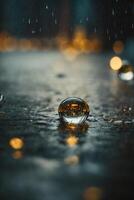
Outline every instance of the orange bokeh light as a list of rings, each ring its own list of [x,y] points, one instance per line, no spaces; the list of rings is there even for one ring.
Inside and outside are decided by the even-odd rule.
[[[116,53],[121,53],[123,51],[124,47],[124,45],[122,41],[115,41],[113,45],[113,51]]]
[[[24,144],[23,140],[19,138],[15,137],[17,138],[12,138],[9,142],[9,144],[12,148],[16,150],[21,149],[23,148]]]

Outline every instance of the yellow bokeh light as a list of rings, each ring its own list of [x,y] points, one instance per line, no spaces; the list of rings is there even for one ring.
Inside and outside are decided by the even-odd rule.
[[[110,64],[111,69],[115,70],[115,71],[120,69],[122,65],[122,61],[121,58],[120,58],[116,56],[112,58],[111,57]]]
[[[23,148],[24,144],[23,140],[19,138],[15,137],[17,138],[12,138],[9,142],[9,144],[12,148],[16,150],[19,149]]]
[[[78,138],[76,136],[70,135],[66,140],[66,142],[69,147],[73,147],[77,145],[76,144],[78,143]]]

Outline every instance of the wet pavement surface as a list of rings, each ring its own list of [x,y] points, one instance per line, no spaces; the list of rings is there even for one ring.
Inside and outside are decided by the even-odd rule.
[[[82,55],[73,60],[69,60],[61,54],[57,52],[43,52],[21,53],[4,53],[0,55],[0,93],[4,95],[4,99],[0,103],[0,199],[37,200],[97,200],[104,199],[108,200],[125,199],[134,199],[133,185],[134,181],[134,92],[134,82],[124,82],[118,79],[116,72],[111,71],[108,64],[111,55]],[[87,101],[90,107],[91,112],[87,121],[84,125],[75,129],[71,127],[65,127],[59,120],[57,111],[60,103],[63,99],[72,96],[79,97]]]

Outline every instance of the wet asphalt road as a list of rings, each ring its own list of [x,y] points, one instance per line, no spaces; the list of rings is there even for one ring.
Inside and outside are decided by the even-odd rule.
[[[133,182],[134,184],[134,106],[134,82],[129,83],[123,82],[117,78],[116,73],[110,70],[108,64],[110,55],[82,55],[73,60],[69,60],[59,52],[49,52],[13,53],[0,54],[0,93],[4,94],[4,101],[0,103],[0,200],[12,199],[27,200],[101,200],[99,199],[114,200],[124,199],[127,200],[134,199]],[[65,127],[60,123],[57,112],[58,106],[63,99],[72,96],[79,97],[84,99],[88,102],[91,112],[86,124],[75,130]],[[17,137],[23,141],[23,147],[18,150],[10,145],[10,141]]]

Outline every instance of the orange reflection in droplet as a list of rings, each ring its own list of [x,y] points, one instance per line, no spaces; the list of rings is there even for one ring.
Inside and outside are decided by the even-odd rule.
[[[115,41],[113,45],[113,51],[116,53],[121,53],[123,51],[124,47],[124,45],[122,41]]]
[[[84,200],[101,200],[102,198],[102,190],[100,188],[96,187],[90,187],[86,189],[84,193]]]
[[[9,142],[9,145],[14,149],[16,150],[19,149],[23,148],[24,144],[23,140],[19,138],[15,137],[16,138],[12,138]]]
[[[112,58],[111,57],[110,64],[111,69],[115,70],[115,71],[120,69],[122,65],[122,61],[121,58],[120,58],[116,56]]]
[[[77,145],[79,139],[77,139],[79,138],[73,135],[71,135],[67,138],[66,139],[66,143],[69,147],[73,147]]]

